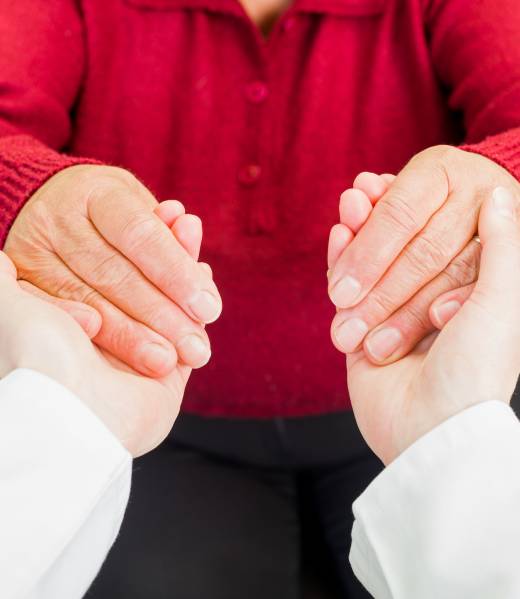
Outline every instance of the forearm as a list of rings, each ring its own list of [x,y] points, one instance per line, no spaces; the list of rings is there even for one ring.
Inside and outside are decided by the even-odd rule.
[[[426,0],[425,5],[425,21],[429,36],[432,61],[440,79],[448,90],[450,108],[462,115],[465,134],[465,144],[462,149],[473,151],[493,160],[505,168],[516,178],[520,180],[520,13],[517,0]]]
[[[89,161],[60,154],[70,139],[72,127],[70,113],[81,85],[84,67],[84,55],[82,22],[73,1],[49,0],[39,5],[36,11],[32,0],[0,0],[0,248],[4,243],[10,226],[27,199],[49,178],[58,171],[68,166]]]

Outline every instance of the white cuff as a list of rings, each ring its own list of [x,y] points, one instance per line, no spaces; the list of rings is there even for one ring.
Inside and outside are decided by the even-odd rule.
[[[17,370],[0,382],[0,596],[5,599],[36,596],[40,598],[79,597],[86,591],[116,535],[129,494],[131,471],[131,456],[93,413],[70,391],[44,375],[28,370]],[[79,556],[74,549],[77,540],[92,533],[94,528],[86,526],[90,519],[94,522],[96,543]],[[99,505],[107,505],[108,511],[100,518]],[[62,572],[64,563],[69,571]]]
[[[492,401],[474,406],[453,417],[417,441],[382,472],[356,501],[353,506],[355,521],[352,532],[351,563],[356,575],[376,599],[439,599],[481,598],[498,597],[504,599],[520,597],[520,570],[518,566],[520,538],[520,423],[511,408],[502,402]]]

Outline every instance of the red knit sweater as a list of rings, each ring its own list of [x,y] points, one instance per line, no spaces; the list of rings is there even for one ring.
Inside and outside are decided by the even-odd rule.
[[[306,415],[347,408],[344,360],[332,347],[328,332],[333,311],[326,294],[325,259],[328,230],[337,219],[338,196],[360,170],[397,172],[415,152],[438,143],[469,143],[520,177],[520,117],[520,5],[513,0],[296,0],[265,42],[236,0],[0,0],[0,244],[27,197],[57,170],[81,161],[62,152],[126,167],[139,176],[160,199],[177,198],[203,219],[205,230],[203,259],[212,264],[226,306],[221,320],[210,329],[213,347],[212,363],[192,377],[184,406],[187,411],[208,415],[261,417]]]

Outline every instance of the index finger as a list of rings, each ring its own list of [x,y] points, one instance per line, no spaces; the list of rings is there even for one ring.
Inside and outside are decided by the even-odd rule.
[[[140,197],[137,192],[113,190],[89,201],[88,213],[95,227],[106,240],[132,262],[151,282],[184,310],[189,315],[196,320],[205,323],[212,322],[218,318],[222,309],[222,302],[216,286],[211,278],[185,250],[168,228],[154,212],[152,207]]]
[[[445,202],[449,193],[449,185],[447,177],[442,168],[424,157],[418,156],[407,165],[396,178],[391,187],[376,205],[367,222],[339,258],[329,280],[329,297],[338,308],[348,308],[360,302],[381,278],[411,239],[422,230],[431,217]]]

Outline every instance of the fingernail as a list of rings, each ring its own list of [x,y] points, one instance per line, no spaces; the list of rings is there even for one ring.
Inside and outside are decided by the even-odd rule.
[[[329,294],[332,301],[337,307],[343,308],[347,308],[353,305],[361,292],[361,284],[357,280],[350,276],[345,276],[330,290]]]
[[[211,323],[218,319],[221,311],[221,305],[215,296],[207,291],[199,291],[194,297],[190,303],[189,306],[195,317],[202,322],[207,323]]]
[[[211,351],[209,347],[202,338],[196,335],[188,335],[179,341],[176,346],[179,355],[183,362],[194,368],[199,368],[207,364],[211,356]]]
[[[516,214],[517,204],[516,200],[510,191],[503,187],[497,187],[493,192],[493,204],[496,211],[502,216],[509,219],[516,220]]]
[[[146,368],[153,373],[162,373],[173,363],[172,356],[172,351],[162,345],[155,343],[146,343],[140,349],[140,359]]]
[[[375,332],[365,341],[365,345],[372,358],[378,361],[384,361],[394,353],[399,347],[403,340],[401,332],[397,329],[388,327],[379,330]]]
[[[450,300],[438,306],[435,306],[432,310],[434,316],[437,321],[437,325],[443,326],[461,309],[461,305],[458,301],[454,300]]]
[[[346,353],[352,353],[359,345],[362,342],[368,331],[368,326],[362,319],[354,318],[346,321],[339,325],[334,331],[334,337],[338,346]]]

